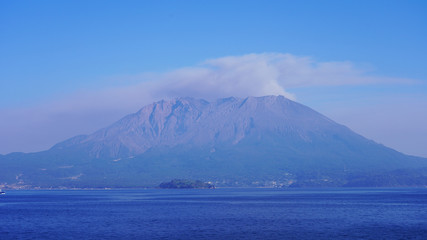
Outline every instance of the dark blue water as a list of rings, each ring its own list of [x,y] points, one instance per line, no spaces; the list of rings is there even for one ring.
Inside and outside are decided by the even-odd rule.
[[[226,239],[427,239],[427,189],[413,189],[333,189],[311,190],[249,189],[185,190],[165,190],[155,189],[143,190],[47,191],[8,191],[6,195],[0,196],[0,239]]]

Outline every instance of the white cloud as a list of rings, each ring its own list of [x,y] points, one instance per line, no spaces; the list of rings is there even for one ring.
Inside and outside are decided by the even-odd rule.
[[[240,56],[232,56],[208,60],[203,62],[198,66],[179,69],[165,73],[153,75],[141,75],[140,83],[125,87],[118,87],[96,93],[100,96],[111,94],[126,101],[130,98],[134,100],[146,100],[150,101],[165,98],[170,98],[182,96],[190,96],[209,99],[232,96],[243,97],[248,96],[281,95],[294,99],[295,97],[285,89],[297,87],[353,85],[383,83],[407,83],[413,81],[406,79],[377,77],[369,75],[368,69],[360,68],[349,62],[318,62],[308,57],[300,57],[289,54],[266,53],[264,54],[251,54]]]
[[[271,95],[283,95],[292,99],[296,98],[285,89],[298,87],[380,83],[395,82],[406,82],[410,80],[391,78],[372,77],[367,70],[356,66],[350,62],[318,62],[309,57],[300,57],[289,54],[271,53],[264,54],[251,54],[240,56],[232,56],[207,60],[196,66],[178,69],[173,71],[157,74],[143,74],[132,77],[134,84],[94,90],[81,91],[74,94],[37,105],[33,107],[10,110],[0,109],[1,118],[0,123],[0,153],[7,153],[13,151],[37,151],[49,148],[55,143],[78,134],[92,132],[113,122],[126,114],[136,111],[144,105],[157,100],[183,96],[190,96],[198,98],[211,99],[233,96],[237,97]]]

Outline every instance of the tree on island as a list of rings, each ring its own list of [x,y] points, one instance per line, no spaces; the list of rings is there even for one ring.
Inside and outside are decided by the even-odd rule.
[[[215,189],[215,186],[209,183],[206,183],[198,180],[178,179],[173,179],[172,181],[168,182],[162,182],[159,186],[159,188],[168,189]]]

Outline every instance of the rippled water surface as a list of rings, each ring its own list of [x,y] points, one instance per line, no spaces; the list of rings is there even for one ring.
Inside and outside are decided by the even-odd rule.
[[[315,190],[303,189],[292,190],[284,189],[251,189],[179,190],[144,189],[136,190],[99,190],[41,191],[8,191],[6,195],[0,196],[0,239],[226,239],[427,239],[427,189],[408,188],[410,189],[319,189]]]

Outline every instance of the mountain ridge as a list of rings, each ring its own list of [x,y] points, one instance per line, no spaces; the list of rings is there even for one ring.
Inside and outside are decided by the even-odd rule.
[[[344,186],[369,185],[369,178],[377,185],[381,182],[396,185],[427,185],[427,171],[419,170],[427,166],[427,159],[405,155],[361,136],[345,126],[337,123],[308,107],[281,96],[237,98],[233,97],[208,101],[189,97],[158,101],[143,107],[139,110],[122,118],[114,123],[91,134],[76,136],[55,145],[47,151],[27,154],[15,154],[0,156],[0,160],[10,171],[0,171],[0,185],[42,187],[55,186],[78,187],[127,187],[156,186],[160,183],[172,179],[197,179],[213,182],[218,186]],[[416,169],[416,180],[410,178],[412,169]]]
[[[58,148],[65,147],[98,139],[101,141],[111,138],[119,138],[122,143],[131,145],[132,142],[138,142],[138,144],[132,152],[139,154],[144,152],[151,147],[163,144],[159,141],[167,141],[168,137],[176,143],[177,139],[172,139],[183,132],[188,131],[185,121],[191,120],[195,120],[196,128],[200,128],[200,119],[207,118],[222,117],[228,113],[221,108],[225,106],[228,110],[238,111],[245,107],[255,109],[260,100],[264,103],[263,108],[265,108],[267,103],[275,103],[275,100],[280,100],[285,103],[292,103],[308,109],[304,109],[315,112],[309,108],[285,98],[282,96],[265,96],[258,98],[253,97],[241,98],[237,98],[233,97],[220,99],[211,103],[205,100],[187,97],[183,98],[178,98],[168,101],[163,100],[155,102],[144,107],[135,113],[126,116],[118,121],[107,127],[88,135],[80,135],[67,140],[52,147],[53,149]],[[233,142],[237,143],[240,139],[244,137],[244,132],[253,122],[253,117],[244,119],[244,125],[239,128],[234,127],[230,127],[223,131],[232,130],[238,131]],[[123,136],[132,132],[144,137],[145,142],[141,142],[141,139],[132,139],[133,141],[125,141]],[[170,134],[166,136],[162,135],[164,131],[173,130],[176,136]],[[215,131],[226,126],[207,126]],[[184,109],[184,113],[190,111],[194,113],[190,116],[186,116],[181,113]],[[318,115],[328,122],[334,122],[323,115]],[[212,112],[213,106],[220,109]],[[121,131],[120,137],[113,134]],[[207,141],[202,139],[198,136],[198,141]],[[224,136],[216,136],[216,138],[227,138]],[[224,124],[236,124],[232,121]],[[173,126],[175,120],[177,126]],[[211,116],[213,115],[223,115],[221,116]],[[189,117],[191,119],[183,119]],[[212,114],[214,112],[218,114]]]

